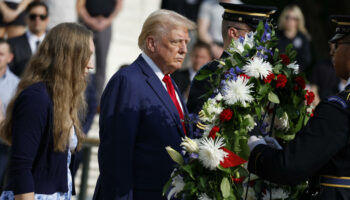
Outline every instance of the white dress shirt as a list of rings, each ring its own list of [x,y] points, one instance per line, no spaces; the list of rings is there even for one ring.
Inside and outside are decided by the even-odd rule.
[[[41,43],[45,37],[46,33],[45,33],[41,36],[39,37],[35,35],[31,32],[28,30],[26,33],[28,40],[32,53],[33,55],[36,52],[37,48],[37,42],[39,41]]]
[[[163,79],[165,75],[163,73],[160,69],[153,61],[150,57],[143,52],[142,52],[141,56],[143,57],[146,62],[151,68],[159,79],[162,84],[167,92],[167,88],[165,82],[163,82]],[[183,113],[183,106],[179,97],[179,95],[176,90],[175,90],[177,101],[178,101],[182,111]],[[174,87],[177,87],[175,84]]]

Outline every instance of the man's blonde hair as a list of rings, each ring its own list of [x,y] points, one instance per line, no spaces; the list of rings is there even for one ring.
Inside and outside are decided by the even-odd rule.
[[[195,23],[191,21],[185,17],[173,11],[162,9],[151,13],[145,21],[143,25],[142,30],[139,36],[138,41],[138,45],[141,50],[145,50],[147,36],[154,35],[167,34],[170,29],[174,27],[184,27],[190,30],[195,29],[196,27]]]

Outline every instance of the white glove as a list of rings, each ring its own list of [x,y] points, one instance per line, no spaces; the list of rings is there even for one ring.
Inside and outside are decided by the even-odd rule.
[[[269,136],[265,136],[264,138],[268,146],[272,147],[273,148],[281,150],[282,148],[275,138]]]
[[[264,137],[263,139],[260,135],[259,137],[255,136],[250,136],[248,140],[248,146],[250,150],[250,151],[254,151],[253,150],[257,145],[262,144],[267,145],[267,144],[264,139]]]

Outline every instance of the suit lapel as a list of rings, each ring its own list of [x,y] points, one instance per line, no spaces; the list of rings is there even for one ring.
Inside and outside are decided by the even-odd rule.
[[[23,42],[25,51],[26,51],[26,54],[32,56],[32,54],[33,54],[31,49],[30,46],[28,38],[26,32],[23,36],[23,40],[26,42]]]
[[[182,126],[178,112],[174,104],[169,95],[162,84],[159,79],[142,57],[141,54],[136,61],[147,76],[146,82],[147,82],[156,94],[157,96],[162,102],[167,109],[170,115],[177,125],[177,127],[179,130],[181,136],[185,136],[183,131]]]

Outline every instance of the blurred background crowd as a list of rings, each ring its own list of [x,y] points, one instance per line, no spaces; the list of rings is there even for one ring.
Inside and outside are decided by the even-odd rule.
[[[280,8],[272,17],[277,29],[276,33],[279,39],[279,49],[283,52],[287,45],[291,43],[298,54],[297,60],[302,70],[308,78],[310,87],[318,96],[318,100],[336,93],[345,88],[346,81],[336,77],[331,60],[333,46],[329,45],[327,41],[333,33],[334,29],[328,19],[329,14],[349,14],[350,6],[350,1],[344,0],[333,1],[329,0],[320,1],[314,0],[207,0],[61,0],[1,0],[0,5],[0,121],[3,117],[7,105],[15,91],[18,83],[29,59],[33,55],[48,31],[57,24],[64,22],[79,22],[93,31],[94,35],[96,68],[90,75],[89,83],[85,93],[88,105],[87,117],[83,119],[84,131],[90,137],[98,137],[98,130],[97,125],[99,108],[98,104],[104,87],[108,79],[120,68],[133,61],[141,51],[137,48],[137,37],[140,33],[142,24],[149,13],[160,8],[176,11],[197,23],[197,29],[190,33],[191,41],[188,47],[189,51],[182,69],[172,75],[183,95],[187,99],[191,82],[199,68],[215,58],[219,58],[223,50],[223,42],[221,31],[221,21],[224,10],[218,2],[238,3],[244,3],[260,5],[272,5]],[[97,175],[88,176],[90,163],[90,171],[95,169],[98,173],[95,147],[99,140],[92,140],[80,156],[85,166],[77,175],[82,178],[77,181],[83,194],[78,199],[86,199],[85,194],[93,194],[87,190],[91,184],[92,192],[96,181]],[[9,148],[0,142],[0,189],[6,181],[5,174],[9,152]]]

